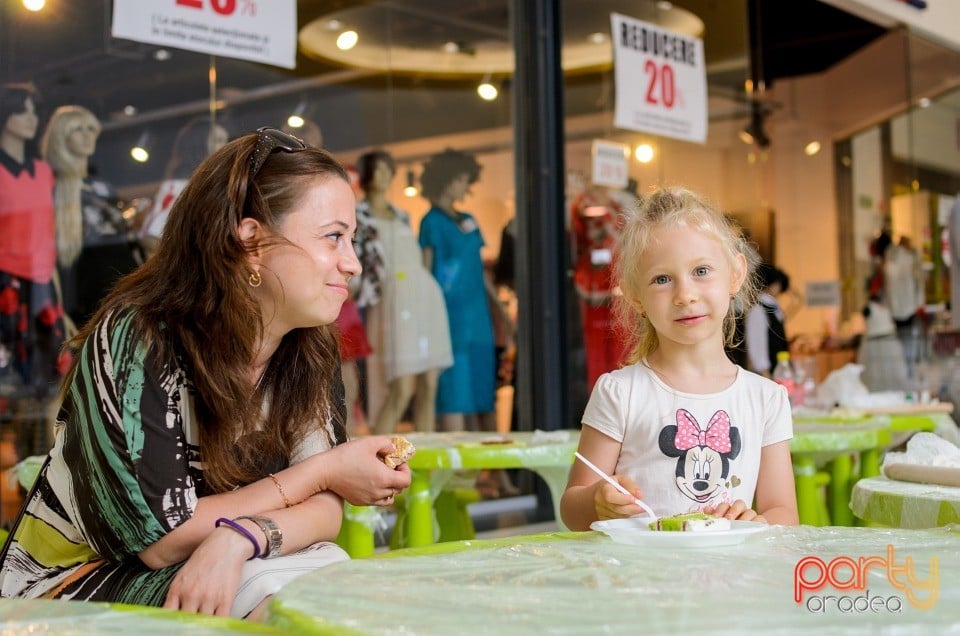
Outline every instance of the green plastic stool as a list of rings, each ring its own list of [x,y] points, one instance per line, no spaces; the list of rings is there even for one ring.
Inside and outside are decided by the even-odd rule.
[[[818,499],[818,525],[822,527],[830,525],[830,519],[829,510],[827,504],[826,497],[822,494],[824,489],[829,486],[831,478],[829,472],[818,471],[814,477],[814,483],[821,495]]]
[[[478,502],[481,498],[479,492],[474,488],[454,488],[440,491],[434,504],[434,508],[440,531],[438,542],[445,542],[475,539],[475,529],[467,507],[470,504]],[[394,508],[397,513],[397,518],[391,538],[390,544],[391,550],[406,547],[406,497],[403,493],[394,499]]]

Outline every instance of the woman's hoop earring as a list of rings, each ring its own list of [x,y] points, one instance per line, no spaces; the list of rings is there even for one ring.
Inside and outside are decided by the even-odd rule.
[[[253,270],[250,274],[248,278],[248,283],[250,286],[255,288],[260,286],[262,282],[262,278],[260,273],[256,270]]]

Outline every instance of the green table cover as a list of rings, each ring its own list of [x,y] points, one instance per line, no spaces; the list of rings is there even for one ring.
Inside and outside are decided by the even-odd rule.
[[[181,634],[193,636],[219,635],[236,633],[278,636],[283,633],[270,626],[236,619],[171,611],[158,608],[116,604],[54,600],[0,599],[0,633],[4,636],[23,636],[39,634],[55,634],[65,636],[95,636],[110,635],[143,636]]]
[[[943,530],[883,530],[871,528],[772,527],[734,546],[665,549],[654,546],[620,544],[596,532],[512,537],[490,541],[466,541],[396,551],[383,556],[341,563],[301,577],[279,593],[268,608],[270,623],[292,633],[305,634],[704,634],[957,634],[960,626],[960,533]],[[852,611],[865,591],[850,589],[803,590],[802,603],[795,602],[795,569],[802,558],[817,557],[827,566],[837,557],[888,557],[888,546],[894,546],[894,563],[901,567],[907,557],[913,559],[915,577],[929,580],[932,558],[938,559],[937,597],[931,609],[917,609],[890,583],[884,568],[870,568],[864,580],[870,598],[882,597],[882,611]],[[805,568],[801,577],[814,583],[818,570]],[[917,600],[931,599],[930,592],[917,588]],[[826,597],[849,597],[848,601],[829,601]],[[850,603],[850,613],[837,609]],[[849,579],[838,571],[837,580]]]
[[[858,481],[854,486],[850,506],[856,516],[867,521],[890,527],[911,528],[931,528],[960,523],[960,488],[916,483],[893,480],[881,476]],[[956,573],[960,577],[960,572]]]

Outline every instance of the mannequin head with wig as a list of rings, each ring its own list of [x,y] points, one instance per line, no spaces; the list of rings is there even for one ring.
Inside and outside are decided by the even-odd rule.
[[[93,154],[101,128],[100,122],[91,112],[82,106],[69,105],[59,107],[52,116],[42,140],[42,157],[50,164],[56,178],[54,197],[58,260],[65,266],[71,265],[78,258],[83,242],[83,225],[81,207],[81,189],[88,170],[88,159]]]

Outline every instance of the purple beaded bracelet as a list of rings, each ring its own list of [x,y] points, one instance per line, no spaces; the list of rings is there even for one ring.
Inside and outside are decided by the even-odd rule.
[[[221,525],[225,525],[245,536],[254,545],[254,555],[247,560],[257,559],[260,555],[260,546],[254,535],[242,525],[231,519],[221,517],[216,520],[215,527],[220,527]]]

